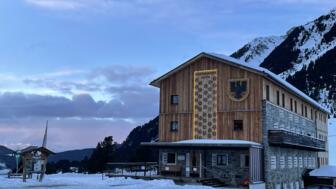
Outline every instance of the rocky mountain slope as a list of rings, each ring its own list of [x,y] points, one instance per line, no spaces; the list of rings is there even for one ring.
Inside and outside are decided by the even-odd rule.
[[[250,64],[259,65],[279,75],[307,94],[327,107],[335,114],[336,90],[336,8],[327,14],[323,15],[316,19],[303,25],[291,28],[284,36],[257,38],[232,54],[231,56],[244,61]]]

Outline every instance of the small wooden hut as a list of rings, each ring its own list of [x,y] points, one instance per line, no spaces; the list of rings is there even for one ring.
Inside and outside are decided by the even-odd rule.
[[[25,182],[27,178],[32,178],[33,173],[34,174],[38,174],[38,178],[41,182],[43,178],[46,170],[47,160],[49,155],[55,154],[55,153],[45,147],[30,146],[20,151],[22,152],[21,153],[22,160],[23,176],[23,182]]]

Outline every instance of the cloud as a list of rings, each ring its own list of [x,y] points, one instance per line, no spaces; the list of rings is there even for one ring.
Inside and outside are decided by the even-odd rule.
[[[118,96],[121,89],[142,89],[135,86],[142,86],[146,88],[149,82],[154,76],[154,72],[150,67],[132,66],[113,65],[91,70],[64,70],[24,77],[21,82],[27,87],[35,89],[35,94],[41,94],[37,91],[44,91],[42,94],[46,94],[45,90],[51,94],[69,97],[73,95],[85,93],[92,95],[95,100],[108,100],[114,96]],[[109,90],[114,87],[119,89],[115,91]]]
[[[132,6],[134,5],[138,6],[139,5],[149,5],[158,3],[163,0],[108,0],[24,0],[26,3],[42,8],[53,10],[76,10],[86,8],[98,8],[102,9],[107,8],[121,8],[125,10],[126,9],[132,9],[136,6]]]
[[[157,104],[158,96],[157,92],[153,89],[149,88],[144,88],[142,89],[136,89],[128,93],[124,93],[109,101],[96,101],[88,94],[75,95],[70,99],[64,97],[39,95],[34,94],[14,93],[10,93],[8,92],[0,94],[0,107],[2,110],[0,113],[0,118],[13,118],[11,119],[20,118],[38,117],[67,118],[113,118],[117,119],[136,118],[146,118],[153,117],[157,114],[158,106]]]
[[[127,66],[119,65],[112,65],[114,66],[110,66],[93,70],[92,72],[88,74],[91,79],[100,78],[98,77],[103,77],[108,80],[108,81],[113,83],[118,82],[123,82],[121,83],[130,82],[135,82],[133,81],[139,82],[143,82],[153,75],[154,71],[152,68],[148,67],[131,66],[131,65]]]
[[[72,10],[80,8],[84,6],[86,1],[78,0],[74,1],[76,0],[24,0],[28,3],[39,7],[51,9],[64,10]]]

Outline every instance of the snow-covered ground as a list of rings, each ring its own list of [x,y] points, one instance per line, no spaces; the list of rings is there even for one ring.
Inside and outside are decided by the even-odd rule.
[[[105,177],[103,180],[101,174],[86,175],[82,174],[76,174],[71,173],[67,174],[63,174],[47,175],[41,184],[35,179],[30,179],[25,183],[22,182],[22,179],[9,179],[4,176],[0,176],[0,189],[32,189],[30,188],[43,189],[51,188],[60,189],[110,189],[114,188],[127,189],[208,189],[212,188],[198,185],[176,185],[173,181],[169,180],[155,180],[147,181],[139,179],[135,179],[113,178],[109,178]]]

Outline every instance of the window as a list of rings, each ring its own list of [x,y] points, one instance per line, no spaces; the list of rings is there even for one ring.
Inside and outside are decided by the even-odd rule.
[[[285,107],[285,95],[286,94],[282,93],[282,107]]]
[[[171,95],[171,104],[174,105],[178,105],[179,103],[179,96],[177,95]]]
[[[305,117],[307,117],[307,106],[305,106]]]
[[[276,156],[271,156],[271,169],[276,169],[277,167],[277,165],[275,164],[277,164],[276,160]]]
[[[303,166],[303,161],[302,157],[299,157],[298,161],[299,159],[299,167],[302,168]]]
[[[311,107],[311,118],[313,121],[313,109]]]
[[[277,89],[276,94],[277,105],[280,105],[280,94],[278,90]]]
[[[242,131],[243,129],[243,120],[234,120],[234,131]]]
[[[285,157],[284,156],[280,156],[280,167],[281,169],[285,168]]]
[[[175,164],[176,162],[176,154],[174,153],[167,153],[167,163],[170,164]]]
[[[268,100],[269,102],[270,98],[270,90],[269,85],[266,85],[266,100]]]
[[[295,113],[297,113],[297,101],[295,99],[294,104]]]
[[[249,155],[245,154],[241,154],[240,157],[240,163],[242,168],[250,167],[249,166],[249,162],[250,164],[249,159]]]
[[[297,157],[294,157],[294,167],[298,167],[298,161]]]
[[[170,131],[174,131],[174,132],[178,131],[178,122],[176,121],[172,121],[170,124]]]
[[[301,114],[303,117],[304,113],[304,106],[305,105],[301,104]]]
[[[293,163],[292,158],[290,155],[288,158],[288,168],[292,168],[293,167]]]
[[[293,111],[293,100],[294,99],[290,98],[290,110]]]
[[[307,157],[303,157],[303,167],[306,167],[307,165]]]
[[[227,166],[228,164],[228,155],[226,154],[219,154],[221,155],[217,155],[217,165],[222,166]]]

